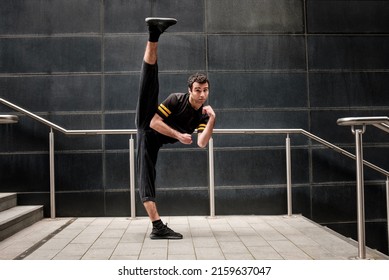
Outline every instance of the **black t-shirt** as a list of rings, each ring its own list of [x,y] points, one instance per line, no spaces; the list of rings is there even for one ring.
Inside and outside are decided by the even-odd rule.
[[[157,110],[157,114],[163,119],[165,123],[174,129],[182,133],[186,133],[191,134],[196,130],[200,133],[204,130],[209,119],[208,115],[202,113],[203,105],[197,111],[192,107],[189,101],[189,93],[172,93],[160,104]],[[163,142],[172,143],[178,140],[165,136]]]

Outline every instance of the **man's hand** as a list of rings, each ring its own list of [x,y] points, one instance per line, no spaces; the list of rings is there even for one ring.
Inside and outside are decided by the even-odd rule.
[[[215,114],[211,106],[207,105],[208,106],[204,106],[202,112],[202,113],[207,115],[211,118],[215,118]]]
[[[186,133],[181,133],[183,134],[179,134],[178,139],[182,144],[192,144],[192,137],[191,135]]]

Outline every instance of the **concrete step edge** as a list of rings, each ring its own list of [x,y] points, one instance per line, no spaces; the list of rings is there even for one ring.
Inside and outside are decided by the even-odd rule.
[[[11,208],[16,206],[17,204],[17,194],[15,193],[0,193],[0,211],[3,211]]]
[[[43,206],[39,205],[37,206],[16,206],[7,210],[0,212],[0,230],[2,230],[25,219],[28,216],[34,215],[34,213],[43,211]]]

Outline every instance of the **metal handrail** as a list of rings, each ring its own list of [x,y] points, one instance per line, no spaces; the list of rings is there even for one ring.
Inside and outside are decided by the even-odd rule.
[[[18,121],[18,116],[14,115],[0,115],[0,124],[10,124],[17,123]]]
[[[301,134],[329,148],[350,158],[356,161],[356,156],[353,154],[325,140],[303,129],[214,129],[213,133],[216,134]],[[389,171],[375,165],[365,160],[364,159],[363,163],[370,168],[378,172],[387,177],[389,176]]]
[[[389,118],[380,116],[378,117],[353,117],[341,118],[337,120],[337,124],[343,126],[351,126],[351,130],[355,137],[356,163],[357,199],[357,208],[358,230],[358,256],[361,260],[366,258],[365,238],[365,220],[364,197],[364,175],[363,168],[364,164],[363,155],[363,144],[362,137],[366,130],[366,125],[372,125],[389,133]],[[389,205],[389,177],[387,175],[386,186],[386,197],[387,205]],[[389,206],[387,208],[387,221],[388,243],[389,241]],[[389,243],[388,248],[389,250]]]
[[[337,120],[337,124],[343,126],[361,126],[372,125],[388,133],[389,133],[389,117],[385,116],[376,116],[372,117],[351,117],[341,118]]]
[[[389,124],[389,117],[385,116],[375,116],[371,117],[349,117],[341,118],[337,120],[338,125],[348,125],[346,126],[355,125],[373,125],[379,123],[385,123]]]
[[[24,114],[41,123],[45,125],[66,135],[91,135],[114,134],[123,134],[121,135],[130,134],[136,134],[136,129],[125,129],[91,130],[68,130],[43,118],[27,110],[8,101],[4,99],[0,98],[0,102],[9,107]]]
[[[66,135],[133,135],[137,133],[137,129],[114,129],[92,130],[68,130],[45,119],[35,114],[4,99],[0,98],[0,103],[1,103],[34,119],[43,124]],[[301,134],[338,152],[356,161],[356,156],[349,152],[317,136],[303,129],[214,129],[213,134]],[[364,160],[364,164],[374,170],[388,177],[389,176],[389,172],[369,162]],[[379,117],[382,119],[388,120],[388,117]],[[347,121],[348,117],[344,119]]]
[[[66,135],[132,135],[129,143],[130,157],[130,185],[131,209],[131,218],[135,218],[135,177],[134,166],[135,162],[134,157],[134,141],[132,136],[137,133],[137,129],[115,129],[93,130],[68,130],[12,103],[0,98],[0,102],[7,106],[28,116],[49,127],[50,127],[49,139],[50,163],[50,189],[51,211],[51,217],[55,219],[55,187],[54,156],[54,136],[53,129],[58,131]],[[287,197],[288,216],[292,216],[291,176],[291,151],[289,134],[301,134],[323,145],[356,161],[361,160],[357,152],[357,156],[303,129],[214,129],[213,134],[282,134],[287,135],[286,141]],[[209,151],[208,155],[209,159],[209,176],[210,198],[210,211],[212,218],[215,214],[214,187],[213,139],[211,137],[208,147]],[[365,165],[387,177],[387,189],[389,189],[389,171],[383,169],[369,162],[362,159],[360,164]],[[356,120],[345,120],[339,125],[344,125]],[[387,195],[387,210],[389,218],[389,195]],[[369,124],[376,125],[376,120],[369,120]],[[386,125],[386,119],[383,125]],[[388,242],[389,240],[389,232],[388,234]]]

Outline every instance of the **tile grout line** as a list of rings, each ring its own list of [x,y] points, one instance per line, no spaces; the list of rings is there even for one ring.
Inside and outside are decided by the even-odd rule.
[[[32,246],[26,250],[22,253],[15,257],[13,260],[22,260],[24,259],[42,246],[59,233],[73,223],[78,218],[73,218],[59,228],[48,235]]]
[[[258,232],[252,225],[253,224],[249,224],[252,229],[253,227],[253,229],[257,234],[259,236],[267,243],[269,247],[273,249],[276,253],[278,255],[283,259],[285,258],[274,248],[272,244],[269,243],[269,240],[265,239],[267,238],[261,234],[259,230]],[[274,229],[266,220],[262,220],[263,224],[264,223],[270,227]],[[254,259],[256,259],[255,257],[254,255]]]
[[[229,219],[227,219],[227,222],[232,229],[233,231],[237,236],[240,241],[244,246],[250,255],[252,256],[253,260],[257,259],[255,257],[248,247],[243,241],[240,235],[236,232],[234,227],[232,227],[232,226]],[[248,224],[250,229],[253,229],[256,234],[256,236],[260,235],[254,230],[256,229],[252,228],[251,223],[250,225],[247,221],[247,225]]]
[[[150,227],[151,224],[152,226],[152,223],[148,222],[146,230],[144,236],[143,240],[141,244],[141,247],[138,254],[137,255],[137,260],[140,260],[140,258],[142,254],[142,252],[144,249],[145,239],[146,241],[148,231]]]
[[[83,260],[83,259],[88,252],[98,240],[103,234],[106,229],[107,231],[107,229],[114,219],[113,217],[112,220],[108,223],[97,237],[90,245],[82,255],[81,255],[79,260]],[[81,233],[89,227],[94,222],[91,222]],[[95,221],[98,219],[96,218],[93,220]]]
[[[131,219],[127,219],[129,220],[129,222],[127,226],[123,232],[118,242],[112,252],[108,258],[109,260],[112,259],[112,258],[114,254],[114,253],[118,247],[121,242],[121,241],[123,238],[123,237],[131,224]],[[112,224],[115,220],[114,218],[110,224]]]

